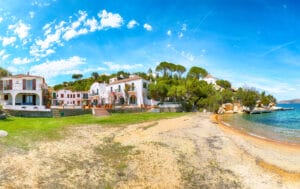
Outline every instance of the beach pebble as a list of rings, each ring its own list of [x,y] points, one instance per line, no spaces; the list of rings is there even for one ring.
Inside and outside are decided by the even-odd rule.
[[[5,137],[9,134],[5,131],[3,130],[0,130],[0,137]]]

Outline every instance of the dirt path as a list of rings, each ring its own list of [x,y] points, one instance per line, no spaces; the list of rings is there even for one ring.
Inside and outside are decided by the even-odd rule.
[[[281,153],[264,146],[266,154],[261,153],[261,149],[258,144],[237,135],[224,131],[210,120],[209,114],[191,114],[183,117],[127,126],[123,128],[103,128],[96,125],[71,128],[66,134],[66,138],[62,140],[38,143],[35,148],[29,151],[11,150],[4,152],[0,160],[0,188],[300,188],[300,182],[298,178],[291,180],[261,165],[262,160],[269,160],[266,162],[277,162],[294,152],[284,152],[286,156],[277,154]],[[289,164],[300,164],[296,156]],[[291,155],[297,156],[297,152]],[[292,172],[300,171],[296,169]]]

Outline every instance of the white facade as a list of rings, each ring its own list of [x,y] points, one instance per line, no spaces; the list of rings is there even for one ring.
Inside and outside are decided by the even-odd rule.
[[[95,83],[91,86],[90,91],[90,96],[94,99],[101,99],[100,101],[92,100],[94,105],[112,104],[119,105],[134,105],[132,106],[154,105],[155,102],[147,98],[147,92],[148,86],[150,82],[141,78],[140,76],[132,75],[128,78],[119,80],[115,78],[110,79],[110,84],[105,84]],[[95,104],[95,102],[98,103],[99,104]]]
[[[23,110],[41,110],[45,109],[45,104],[44,93],[47,88],[44,78],[37,76],[25,75],[21,74],[19,75],[4,77],[0,79],[0,102],[4,109]]]
[[[213,76],[209,74],[204,78],[202,79],[207,82],[209,84],[211,84],[216,85],[216,81],[219,80]]]
[[[88,105],[89,97],[88,92],[74,92],[70,90],[66,90],[62,89],[63,90],[60,90],[52,92],[52,105],[55,106],[79,106]]]
[[[109,103],[108,99],[109,95],[106,89],[107,84],[103,83],[100,83],[96,82],[92,84],[89,91],[89,94],[91,102],[94,105],[98,105],[109,104]]]

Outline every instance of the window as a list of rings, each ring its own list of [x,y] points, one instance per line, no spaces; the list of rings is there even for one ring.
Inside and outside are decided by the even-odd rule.
[[[88,99],[88,94],[87,93],[83,93],[83,97],[84,99]]]
[[[4,80],[4,90],[12,90],[12,80]]]
[[[61,94],[61,98],[64,98],[64,94]]]
[[[80,94],[77,94],[77,98],[80,98]]]
[[[26,104],[33,104],[33,96],[32,95],[28,95],[27,97],[26,95]]]
[[[67,94],[67,98],[69,98],[69,94]]]
[[[134,91],[135,89],[134,83],[132,83],[131,86],[131,91]]]
[[[75,98],[75,94],[73,94],[73,98]]]
[[[9,98],[9,96],[8,95],[4,95],[4,100],[8,100]]]
[[[58,94],[54,93],[53,94],[53,99],[56,99],[56,95]]]
[[[145,82],[143,82],[143,88],[146,89],[147,89],[147,83]]]
[[[96,95],[100,94],[99,93],[99,89],[97,89],[97,91]]]
[[[113,92],[113,87],[110,87],[111,92]]]
[[[26,80],[26,89],[29,90],[33,90],[33,80]]]
[[[118,92],[121,92],[121,87],[122,86],[118,85]]]

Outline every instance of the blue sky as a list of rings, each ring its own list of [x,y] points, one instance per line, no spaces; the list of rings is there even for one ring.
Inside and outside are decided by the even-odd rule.
[[[236,87],[254,87],[259,90],[264,90],[280,99],[300,98],[300,56],[299,52],[300,24],[300,5],[297,1],[277,0],[151,0],[96,0],[92,1],[82,0],[0,0],[0,66],[8,69],[15,74],[28,72],[45,77],[48,84],[52,85],[70,80],[73,73],[81,73],[88,78],[94,71],[107,74],[122,70],[130,72],[142,71],[146,72],[150,68],[154,69],[159,62],[166,61],[184,65],[187,69],[193,66],[201,66],[218,78],[227,79]]]

